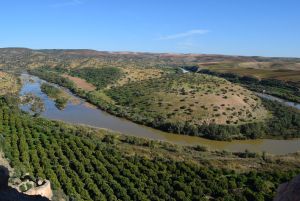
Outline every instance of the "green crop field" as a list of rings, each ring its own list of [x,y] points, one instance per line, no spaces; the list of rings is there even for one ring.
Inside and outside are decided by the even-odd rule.
[[[21,174],[26,172],[35,177],[46,178],[50,180],[54,190],[62,189],[71,199],[80,200],[161,200],[204,200],[208,197],[218,200],[257,200],[262,199],[271,200],[279,183],[283,182],[290,178],[297,173],[292,164],[284,171],[260,170],[240,173],[227,169],[221,169],[210,167],[207,162],[203,163],[183,161],[161,157],[147,158],[137,152],[133,155],[128,155],[122,150],[123,144],[115,145],[114,135],[106,134],[102,137],[88,129],[79,128],[23,114],[6,98],[1,98],[0,103],[0,125],[1,137],[5,139],[4,144],[5,155],[14,169]],[[147,143],[144,148],[156,146],[155,143]],[[242,157],[260,157],[255,154],[247,154]],[[125,138],[125,142],[135,143],[133,141]]]
[[[249,200],[253,201],[272,200],[279,185],[289,180],[299,174],[300,154],[296,153],[281,155],[272,155],[266,152],[256,153],[247,150],[240,152],[229,152],[225,150],[213,150],[200,144],[196,146],[184,146],[118,134],[110,131],[78,125],[72,125],[59,121],[49,120],[20,110],[19,104],[25,101],[34,102],[34,96],[18,97],[20,85],[16,75],[24,70],[45,80],[67,88],[73,93],[103,110],[119,117],[126,118],[134,122],[172,133],[197,136],[218,140],[269,138],[275,139],[300,138],[300,111],[279,103],[259,98],[250,90],[259,91],[268,88],[268,92],[297,100],[297,74],[291,79],[297,65],[292,64],[286,69],[267,63],[281,62],[298,63],[298,59],[279,58],[234,57],[215,55],[183,55],[136,53],[111,53],[86,50],[50,50],[0,49],[0,68],[15,74],[3,73],[0,82],[0,149],[1,155],[0,166],[9,166],[10,176],[9,182],[17,181],[25,176],[35,179],[39,178],[50,180],[54,195],[53,200],[61,200],[64,194],[74,201],[149,200],[188,201],[211,200],[220,201]],[[238,75],[229,73],[221,74],[209,71],[190,73],[183,73],[179,67],[195,69],[205,63],[227,63],[225,68],[238,68],[228,63],[239,63]],[[50,84],[43,84],[42,90],[55,100],[63,95],[61,89]],[[293,82],[280,81],[277,74]],[[0,189],[0,200],[3,194]],[[253,61],[261,63],[253,65]]]

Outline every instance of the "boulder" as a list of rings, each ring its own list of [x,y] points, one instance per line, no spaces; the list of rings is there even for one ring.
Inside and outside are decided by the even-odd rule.
[[[300,201],[300,175],[299,175],[290,181],[282,184],[278,187],[276,195],[274,199],[274,201]]]
[[[43,180],[39,179],[38,179],[36,183],[37,183],[38,187],[39,186],[43,185]]]

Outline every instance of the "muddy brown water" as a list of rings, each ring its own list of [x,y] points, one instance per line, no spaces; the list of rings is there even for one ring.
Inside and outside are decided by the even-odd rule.
[[[69,101],[69,102],[64,110],[58,110],[56,107],[54,102],[45,94],[40,90],[41,83],[46,82],[37,77],[27,74],[22,74],[21,79],[23,84],[20,93],[22,95],[29,93],[33,93],[41,98],[45,105],[45,111],[40,115],[46,118],[56,120],[61,120],[65,122],[77,124],[83,124],[95,127],[108,129],[123,134],[152,139],[165,141],[177,144],[186,145],[202,145],[207,147],[212,150],[245,151],[246,149],[250,151],[259,152],[265,151],[274,154],[285,154],[300,151],[300,139],[284,140],[261,139],[257,140],[235,140],[230,142],[210,140],[204,138],[198,137],[180,135],[164,132],[144,126],[140,125],[124,119],[116,117],[94,107],[90,107],[85,101],[75,96],[66,89],[62,88],[74,98],[78,99],[78,101]],[[25,111],[29,111],[29,105],[23,105],[19,107]]]

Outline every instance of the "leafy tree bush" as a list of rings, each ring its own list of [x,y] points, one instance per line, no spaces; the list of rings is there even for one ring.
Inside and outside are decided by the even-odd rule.
[[[105,67],[101,68],[85,68],[73,70],[69,73],[74,76],[80,77],[95,85],[98,89],[101,89],[105,87],[109,84],[112,84],[122,76],[122,73],[120,69],[115,67]]]
[[[121,88],[113,88],[106,93],[121,106],[111,104],[104,100],[100,99],[91,92],[86,93],[77,89],[73,83],[65,78],[59,76],[57,72],[48,71],[46,68],[38,68],[30,72],[48,81],[56,83],[68,88],[79,96],[84,98],[101,109],[117,116],[127,118],[134,122],[156,128],[167,132],[187,135],[198,136],[218,140],[243,139],[253,139],[267,137],[285,138],[300,137],[300,112],[295,109],[285,106],[277,102],[263,99],[262,102],[266,109],[272,113],[272,117],[264,121],[260,122],[246,123],[238,125],[219,125],[214,123],[197,125],[186,122],[172,122],[168,121],[167,115],[163,115],[156,113],[146,111],[145,106],[150,100],[146,100],[140,104],[140,109],[131,110],[127,108],[132,108],[136,98],[141,96],[145,93],[153,93],[161,86],[162,86],[169,90],[169,86],[160,84],[155,80],[150,80],[151,85],[151,89],[138,86],[135,84],[129,84]],[[233,74],[226,75],[230,81],[239,80],[237,76]],[[248,82],[254,82],[252,78],[243,78]],[[172,79],[173,74],[165,79]],[[188,81],[192,82],[198,81],[197,79]]]
[[[208,196],[215,200],[267,200],[271,200],[277,186],[294,176],[298,171],[282,171],[237,173],[223,169],[218,169],[193,163],[177,161],[158,157],[152,159],[148,159],[141,156],[129,156],[119,151],[118,146],[111,144],[111,139],[100,141],[88,135],[82,130],[68,126],[60,122],[51,121],[40,118],[35,118],[21,112],[16,108],[9,108],[5,98],[0,98],[0,131],[5,139],[4,153],[10,160],[14,168],[22,167],[29,171],[35,177],[49,178],[55,190],[62,188],[67,195],[73,199],[80,200],[205,200]],[[128,143],[137,143],[131,139]]]

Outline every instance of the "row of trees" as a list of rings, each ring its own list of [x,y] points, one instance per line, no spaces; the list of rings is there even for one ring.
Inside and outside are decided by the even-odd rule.
[[[62,123],[49,121],[41,118],[35,118],[7,106],[7,100],[0,99],[0,131],[5,139],[5,153],[14,168],[22,168],[35,177],[46,178],[50,180],[54,189],[62,188],[66,194],[75,200],[193,200],[205,200],[210,197],[216,200],[271,200],[277,185],[293,177],[297,172],[254,172],[239,174],[232,171],[216,169],[205,165],[201,166],[195,163],[181,162],[162,158],[148,159],[137,155],[133,156],[128,156],[119,151],[118,147],[101,140],[95,140],[81,130],[67,126]]]

